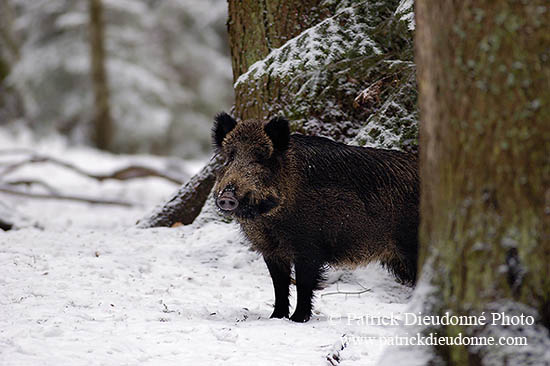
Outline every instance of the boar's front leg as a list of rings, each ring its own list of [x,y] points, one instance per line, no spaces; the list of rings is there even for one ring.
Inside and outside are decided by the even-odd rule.
[[[290,263],[279,258],[264,257],[267,266],[272,279],[275,295],[275,308],[270,318],[289,318],[289,291],[291,267]]]
[[[296,260],[295,266],[297,293],[297,305],[294,313],[290,319],[296,322],[307,322],[311,316],[312,309],[313,291],[319,289],[320,284],[323,279],[323,273],[324,273],[322,265],[313,260],[305,258]]]

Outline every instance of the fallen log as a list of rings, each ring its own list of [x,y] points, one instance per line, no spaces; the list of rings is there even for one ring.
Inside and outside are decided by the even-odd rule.
[[[159,227],[171,227],[179,224],[190,225],[199,214],[214,185],[216,177],[216,172],[222,162],[219,156],[214,156],[206,166],[197,174],[191,178],[188,182],[175,192],[167,202],[156,208],[148,215],[138,221],[138,227],[144,228]]]

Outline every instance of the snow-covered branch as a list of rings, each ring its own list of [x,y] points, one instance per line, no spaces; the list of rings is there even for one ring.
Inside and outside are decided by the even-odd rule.
[[[210,161],[200,172],[191,178],[188,182],[172,195],[172,197],[163,205],[158,207],[151,213],[138,222],[138,226],[142,228],[159,227],[170,227],[178,223],[185,225],[191,224],[199,214],[215,182],[215,174],[216,170],[220,165],[220,160],[219,156],[215,156]]]
[[[87,171],[71,163],[52,157],[34,154],[31,157],[9,165],[0,171],[0,178],[5,176],[26,165],[40,163],[50,163],[67,169],[84,176],[100,181],[111,179],[118,180],[126,180],[145,177],[157,177],[165,179],[176,184],[183,184],[183,177],[174,176],[172,173],[165,172],[149,167],[138,165],[132,165],[121,168],[109,173],[98,174]]]
[[[47,194],[26,192],[20,191],[4,185],[0,185],[0,193],[15,195],[31,198],[42,199],[48,199],[63,200],[84,202],[94,204],[115,205],[129,207],[133,206],[134,204],[130,202],[121,200],[112,200],[73,195],[58,194],[52,193]]]

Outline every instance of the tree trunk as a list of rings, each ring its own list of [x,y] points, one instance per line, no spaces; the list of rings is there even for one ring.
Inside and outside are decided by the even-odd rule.
[[[430,284],[436,303],[425,297],[425,314],[441,315],[447,311],[459,315],[504,312],[508,315],[533,315],[537,321],[531,326],[450,326],[437,330],[440,336],[473,335],[527,335],[528,347],[485,347],[447,346],[438,348],[439,355],[450,365],[479,364],[542,364],[550,342],[547,333],[550,327],[550,178],[550,38],[548,28],[550,13],[546,0],[523,2],[511,1],[440,1],[418,0],[416,45],[421,114],[421,255],[422,273],[420,282]]]
[[[265,58],[273,49],[278,48],[285,44],[288,40],[333,14],[336,5],[322,5],[327,1],[319,0],[228,0],[229,8],[228,28],[232,62],[234,82],[256,62]],[[242,119],[257,118],[262,119],[267,117],[267,110],[262,108],[262,103],[252,100],[246,91],[246,85],[236,86],[235,95],[235,117]],[[273,91],[273,87],[267,84],[255,94],[266,100]]]
[[[0,0],[0,125],[7,123],[14,119],[21,118],[24,114],[23,105],[21,97],[18,91],[12,86],[5,82],[10,74],[13,66],[19,59],[19,46],[14,35],[13,24],[15,16],[12,8],[7,0]]]
[[[274,48],[279,47],[291,38],[329,14],[326,10],[319,12],[315,11],[322,0],[299,1],[269,0],[262,1],[248,0],[241,1],[228,0],[229,16],[228,24],[229,40],[232,56],[233,76],[235,80],[255,62],[262,59]],[[215,173],[220,163],[218,159],[212,159],[203,170],[182,187],[163,205],[138,222],[140,227],[146,227],[171,226],[177,223],[191,224],[199,214],[215,182]],[[240,94],[236,93],[235,110],[235,117],[241,118],[261,117],[247,111],[246,106],[249,101]]]
[[[229,0],[229,14],[228,27],[233,69],[235,96],[234,116],[238,119],[263,119],[282,114],[290,120],[293,131],[314,135],[325,135],[337,140],[363,145],[367,143],[378,146],[403,148],[416,146],[417,129],[415,68],[413,62],[412,29],[407,21],[401,20],[404,14],[412,15],[412,6],[402,7],[404,1],[390,0],[383,2],[360,1],[290,0]],[[201,186],[198,191],[183,189],[166,205],[154,213],[152,217],[172,216],[198,214],[203,201],[190,197],[213,187],[215,167],[211,166],[205,170],[213,175],[204,175],[192,184]],[[154,222],[169,226],[174,220],[154,220],[143,220],[142,227]],[[173,202],[193,202],[193,204],[173,211]]]
[[[93,141],[98,148],[106,150],[110,149],[113,135],[113,125],[110,111],[108,78],[106,68],[105,37],[105,26],[103,16],[103,9],[102,0],[89,0],[90,28],[90,44],[91,66],[92,79],[94,92],[95,106],[93,126]]]
[[[13,33],[14,12],[9,3],[8,0],[0,0],[0,84],[9,75],[11,66],[19,57],[19,47]]]
[[[374,2],[365,0],[352,2],[343,1],[293,1],[285,5],[263,5],[252,1],[230,17],[229,26],[230,35],[244,33],[244,37],[230,36],[235,84],[235,116],[244,119],[252,118],[264,120],[276,115],[283,115],[290,120],[292,130],[303,134],[325,136],[341,142],[392,148],[415,149],[417,144],[416,90],[415,69],[413,61],[413,25],[401,18],[406,13],[412,16],[412,7],[401,6],[405,1],[393,0]],[[290,28],[285,22],[294,18],[299,20],[294,32],[285,37],[271,33]],[[272,21],[277,13],[280,17],[276,22]]]
[[[179,224],[187,225],[191,224],[200,213],[202,208],[210,193],[215,182],[216,169],[220,166],[220,162],[218,158],[214,158],[199,173],[194,176],[176,192],[172,196],[168,201],[147,216],[138,221],[138,226],[142,228],[159,227],[170,227]]]

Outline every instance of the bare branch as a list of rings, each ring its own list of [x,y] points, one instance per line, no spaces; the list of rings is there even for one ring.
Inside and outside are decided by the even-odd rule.
[[[67,195],[59,194],[44,194],[36,193],[24,192],[8,187],[4,185],[0,185],[0,192],[2,193],[37,199],[48,199],[63,200],[83,202],[94,204],[115,205],[119,206],[130,207],[135,206],[131,202],[119,200],[111,200],[78,196]]]
[[[183,184],[183,179],[181,179],[148,167],[133,165],[120,169],[110,174],[100,175],[87,175],[100,181],[109,179],[126,180],[143,177],[156,177],[163,178],[169,181],[179,185]]]
[[[14,180],[5,182],[5,184],[12,186],[20,185],[24,185],[29,186],[34,185],[41,186],[46,189],[49,193],[54,194],[59,194],[58,190],[53,187],[47,183],[39,180],[27,179],[29,180]]]
[[[365,290],[357,291],[338,291],[325,293],[321,294],[321,297],[333,295],[359,295],[371,291],[371,289],[363,289]]]
[[[348,342],[345,339],[346,334],[342,334],[341,341],[334,345],[333,348],[332,352],[329,353],[326,357],[326,359],[331,366],[336,366],[340,364],[341,360],[341,352],[348,346]]]
[[[4,176],[26,165],[38,163],[51,163],[62,167],[84,176],[100,181],[111,179],[123,181],[136,178],[147,177],[157,177],[162,178],[179,185],[183,184],[183,178],[174,176],[168,173],[159,171],[153,168],[137,165],[131,165],[117,170],[112,173],[106,174],[95,174],[84,170],[73,164],[55,158],[39,155],[35,155],[23,160],[9,165],[0,172],[0,177]]]
[[[369,292],[372,290],[369,288],[367,288],[358,282],[356,283],[363,289],[359,291],[341,291],[338,286],[338,282],[337,285],[337,291],[333,292],[329,292],[321,294],[321,297],[335,295],[360,295],[367,292]]]
[[[15,163],[7,165],[0,173],[0,177],[7,175],[23,166],[28,164],[44,162],[44,160],[40,158],[36,157],[31,157],[33,158],[26,159],[22,161]]]

